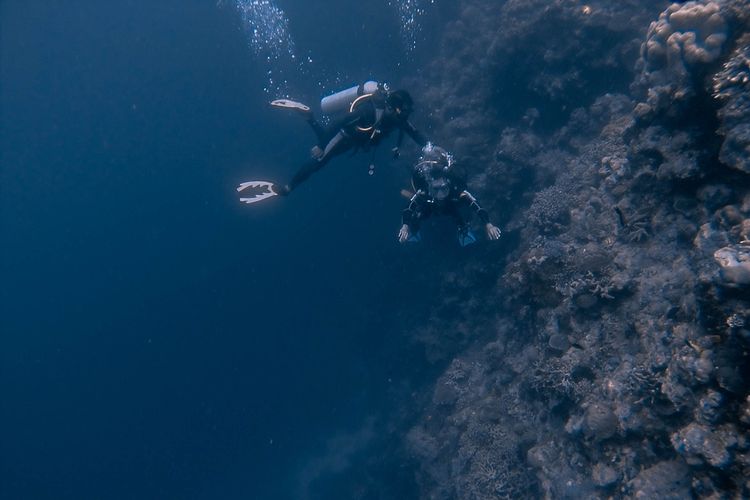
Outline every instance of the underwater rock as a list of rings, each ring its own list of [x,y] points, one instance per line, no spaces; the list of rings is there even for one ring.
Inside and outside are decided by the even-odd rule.
[[[598,302],[597,297],[591,294],[584,293],[575,297],[574,301],[576,305],[582,309],[589,309],[595,306]]]
[[[608,407],[598,403],[590,406],[586,410],[583,428],[584,435],[597,441],[604,440],[610,438],[616,434],[618,427],[618,420],[613,411]]]
[[[684,463],[676,461],[664,461],[640,472],[628,485],[633,498],[642,499],[681,500],[687,498],[691,498],[689,469]]]
[[[570,343],[566,335],[559,334],[551,335],[548,341],[548,345],[553,349],[560,351],[566,351],[570,347]]]
[[[701,201],[707,210],[715,210],[729,203],[734,193],[731,187],[724,184],[708,184],[698,189],[696,195],[697,199]]]
[[[750,426],[750,394],[745,399],[740,411],[740,421],[744,424]]]
[[[731,449],[737,445],[737,430],[730,426],[723,426],[714,431],[706,425],[700,424],[694,422],[672,435],[671,441],[674,449],[684,457],[689,465],[701,465],[704,461],[714,467],[725,468],[731,464],[733,459]]]
[[[677,131],[660,126],[649,126],[640,132],[636,138],[631,141],[629,154],[631,162],[640,174],[654,175],[660,179],[689,179],[701,176],[703,173],[700,167],[700,152],[693,149],[694,137],[686,131]]]
[[[733,205],[726,205],[714,213],[713,218],[716,223],[722,228],[731,232],[736,226],[740,226],[743,222],[744,216],[739,206]]]
[[[593,481],[589,474],[581,475],[574,469],[581,464],[583,458],[577,455],[569,457],[565,456],[571,451],[565,449],[558,443],[554,441],[547,441],[538,444],[527,451],[526,457],[527,463],[536,470],[540,488],[544,495],[536,495],[537,498],[563,498],[567,499],[580,498],[589,498],[594,494]]]
[[[594,466],[592,473],[592,479],[595,485],[601,488],[607,488],[612,486],[620,480],[621,476],[614,468],[599,463]]]
[[[452,385],[445,382],[439,382],[436,386],[433,395],[433,401],[437,406],[446,405],[453,405],[457,400],[459,396],[459,393],[455,386]]]
[[[720,71],[713,78],[713,97],[723,105],[718,112],[718,117],[721,123],[719,132],[725,138],[720,150],[719,159],[726,165],[746,173],[750,173],[750,35],[746,35],[739,40],[738,45]]]
[[[738,245],[724,247],[714,252],[714,258],[721,267],[721,276],[726,283],[741,286],[750,285],[750,247]]]
[[[715,227],[714,223],[705,223],[700,228],[693,241],[694,246],[699,250],[712,255],[720,248],[727,246],[730,242],[726,231],[721,230]]]
[[[738,336],[727,340],[717,350],[715,358],[716,372],[716,380],[719,386],[726,391],[739,395],[744,394],[747,389],[746,372],[748,352],[747,349],[747,340],[743,337]]]
[[[676,406],[681,409],[686,403],[693,404],[692,389],[698,385],[707,383],[714,373],[713,351],[700,345],[696,342],[686,339],[687,345],[681,346],[674,351],[668,368],[663,386],[663,391]],[[690,394],[687,400],[681,396]]]
[[[604,178],[609,188],[612,188],[617,185],[620,181],[631,173],[630,164],[628,159],[617,156],[604,156],[601,160],[601,166],[598,173]]]
[[[535,135],[527,131],[507,127],[501,133],[499,144],[495,151],[495,157],[500,160],[514,162],[526,166],[532,166],[531,162],[534,156],[539,153],[542,148],[541,140]]]
[[[565,427],[566,431],[573,436],[581,432],[585,437],[593,442],[599,442],[611,438],[617,433],[619,421],[612,409],[601,403],[593,403],[588,406],[582,416],[570,418]]]
[[[709,390],[699,401],[696,418],[708,423],[714,423],[721,417],[721,409],[724,399],[720,392],[713,390]]]

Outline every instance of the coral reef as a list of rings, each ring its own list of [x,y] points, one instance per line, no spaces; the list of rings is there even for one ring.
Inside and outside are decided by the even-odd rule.
[[[641,56],[637,64],[641,71],[635,82],[635,88],[645,95],[645,101],[639,104],[636,113],[641,116],[657,113],[673,113],[680,108],[680,104],[689,101],[694,95],[707,66],[718,59],[726,42],[728,34],[728,24],[717,2],[690,1],[682,4],[674,3],[661,13],[658,20],[651,23],[646,38],[641,47]]]
[[[713,96],[723,105],[717,114],[722,124],[719,131],[725,138],[721,148],[719,159],[724,163],[746,173],[750,173],[750,101],[748,97],[750,93],[750,35],[746,35],[740,39],[736,48],[721,70],[713,78]]]
[[[444,277],[444,303],[435,307],[436,321],[426,324],[420,335],[431,340],[432,360],[446,366],[408,435],[407,447],[418,464],[422,498],[742,498],[750,496],[750,394],[748,354],[750,347],[750,154],[748,144],[750,4],[737,1],[690,1],[671,5],[628,1],[610,9],[604,4],[509,2],[493,9],[484,2],[468,2],[445,36],[443,73],[428,69],[426,77],[435,88],[426,95],[436,120],[447,122],[433,132],[439,137],[453,139],[458,154],[474,160],[477,188],[498,202],[488,208],[504,219],[509,242],[503,253],[490,248]],[[607,68],[633,85],[604,89],[593,76]],[[480,21],[471,43],[457,48],[450,43],[466,35],[469,17]],[[640,60],[626,66],[634,46],[641,46]],[[578,59],[570,53],[588,43]],[[580,91],[585,81],[594,81],[585,93]],[[512,92],[513,84],[530,89]]]

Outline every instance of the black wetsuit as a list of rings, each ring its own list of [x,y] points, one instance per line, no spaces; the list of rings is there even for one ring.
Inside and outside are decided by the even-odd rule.
[[[404,134],[409,135],[421,148],[427,143],[427,139],[409,122],[406,116],[399,115],[385,104],[385,97],[374,94],[341,120],[329,127],[325,128],[312,116],[308,121],[316,135],[322,153],[319,157],[310,159],[297,172],[288,185],[289,192],[294,189],[316,172],[321,169],[333,158],[350,150],[368,150],[376,146],[393,131],[399,129],[397,148],[401,145]]]
[[[460,232],[468,231],[472,213],[476,215],[484,225],[489,224],[489,215],[478,203],[475,197],[466,190],[466,184],[463,178],[455,174],[448,174],[447,179],[450,183],[450,192],[444,200],[438,200],[428,194],[428,181],[416,171],[412,179],[412,183],[416,192],[410,200],[409,207],[402,212],[402,224],[408,225],[411,233],[416,234],[419,230],[422,221],[433,215],[453,216]]]

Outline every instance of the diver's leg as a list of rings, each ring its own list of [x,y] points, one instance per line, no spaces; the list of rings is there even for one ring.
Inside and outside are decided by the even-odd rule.
[[[327,129],[320,124],[315,117],[311,109],[307,106],[298,102],[286,99],[278,99],[271,102],[271,105],[278,108],[286,109],[290,109],[296,112],[305,119],[305,121],[309,124],[316,136],[318,147],[323,148],[326,143],[330,140],[338,129],[333,130]]]
[[[281,195],[285,195],[292,191],[299,185],[305,181],[313,174],[325,166],[325,162],[322,162],[315,159],[310,159],[296,172],[289,184],[278,189],[277,193]]]
[[[312,114],[311,114],[309,119],[306,120],[312,129],[317,139],[317,143],[320,148],[323,148],[330,140],[334,133],[322,126],[315,118]]]
[[[301,169],[295,174],[290,183],[277,191],[278,194],[286,195],[305,181],[313,174],[324,167],[332,158],[346,151],[352,147],[351,140],[340,131],[330,140],[322,154],[319,158],[314,158],[305,163]]]

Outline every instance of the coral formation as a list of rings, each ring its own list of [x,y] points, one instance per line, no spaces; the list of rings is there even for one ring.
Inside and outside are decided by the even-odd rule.
[[[750,107],[747,55],[750,7],[745,0],[716,0],[654,5],[650,2],[625,2],[609,8],[603,4],[509,2],[492,9],[484,2],[467,2],[446,35],[442,72],[427,70],[427,80],[436,87],[426,94],[435,119],[448,122],[433,133],[454,140],[458,154],[475,160],[478,189],[500,201],[490,209],[507,217],[508,254],[487,249],[479,262],[470,258],[445,278],[445,300],[423,336],[444,347],[433,361],[447,366],[409,435],[408,447],[418,463],[423,498],[497,498],[502,496],[560,498],[740,498],[750,496],[748,353],[750,349],[750,186],[747,118]],[[597,86],[595,74],[608,67],[633,85],[607,90]],[[449,43],[467,35],[470,19],[477,19],[475,42],[457,49]],[[513,82],[524,82],[530,90],[512,92]],[[589,92],[578,92],[586,79],[595,81]],[[640,44],[641,58],[624,64]],[[570,55],[590,40],[578,59]],[[575,19],[578,32],[565,31]],[[462,342],[450,340],[457,330]]]
[[[641,56],[637,64],[641,71],[635,83],[636,88],[645,96],[645,101],[639,104],[636,113],[640,116],[651,115],[655,113],[674,113],[678,108],[677,103],[686,102],[694,96],[696,88],[708,65],[718,59],[726,42],[728,34],[728,25],[717,2],[690,1],[683,3],[674,3],[661,13],[658,20],[651,23],[646,38],[641,47]]]
[[[736,48],[721,70],[713,76],[713,97],[723,105],[717,114],[722,124],[719,131],[725,138],[721,148],[719,159],[724,163],[745,173],[750,173],[750,35],[746,35],[740,39]]]

